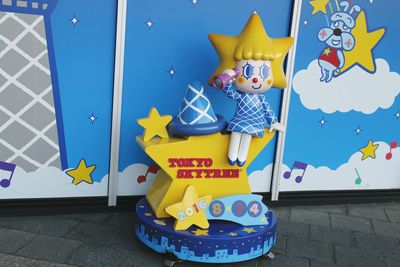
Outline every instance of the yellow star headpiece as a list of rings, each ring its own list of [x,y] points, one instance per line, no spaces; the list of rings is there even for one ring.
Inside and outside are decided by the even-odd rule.
[[[237,61],[244,59],[263,60],[268,60],[272,61],[273,86],[280,88],[286,88],[286,80],[282,64],[285,57],[293,42],[293,37],[281,38],[270,38],[265,30],[260,17],[257,13],[253,13],[239,36],[227,36],[219,34],[210,34],[209,38],[219,56],[220,61],[219,65],[209,80],[209,84],[212,84],[213,77],[227,69],[235,67]]]

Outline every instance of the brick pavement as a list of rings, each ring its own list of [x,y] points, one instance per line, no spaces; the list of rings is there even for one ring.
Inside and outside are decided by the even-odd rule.
[[[281,207],[275,208],[279,218],[278,227],[278,241],[273,250],[276,256],[274,260],[262,258],[242,263],[219,265],[220,266],[254,267],[295,266],[315,267],[326,266],[400,266],[400,203],[381,203],[374,204]],[[156,253],[142,245],[135,237],[134,232],[135,215],[131,212],[118,212],[116,213],[93,213],[44,216],[0,217],[0,267],[21,266],[52,266],[56,267],[79,266],[163,266],[164,256]],[[213,266],[208,264],[186,263],[177,263],[177,266]]]

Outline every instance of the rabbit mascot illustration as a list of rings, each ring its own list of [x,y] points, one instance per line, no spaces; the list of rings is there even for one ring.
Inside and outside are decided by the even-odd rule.
[[[318,39],[326,44],[326,46],[321,53],[318,59],[318,62],[321,69],[321,75],[320,81],[330,82],[332,80],[334,72],[339,72],[343,66],[345,61],[343,50],[348,51],[352,50],[355,44],[355,40],[351,32],[351,31],[355,26],[355,19],[351,16],[355,11],[360,12],[360,6],[354,5],[347,14],[349,7],[349,3],[346,1],[341,1],[340,6],[344,7],[345,10],[334,13],[331,17],[331,27],[323,28],[318,32]]]

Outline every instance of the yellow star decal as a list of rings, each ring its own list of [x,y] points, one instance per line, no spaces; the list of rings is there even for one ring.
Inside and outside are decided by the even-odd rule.
[[[325,48],[323,54],[325,55],[329,55],[331,52],[330,48],[326,48],[326,50]]]
[[[261,219],[262,223],[263,222],[267,220],[267,218],[263,216]]]
[[[237,233],[233,232],[229,233],[229,235],[233,237],[234,237],[238,235]]]
[[[251,228],[245,227],[242,231],[249,233],[255,232],[257,231],[253,228]]]
[[[190,184],[186,189],[182,201],[178,203],[168,206],[165,210],[168,214],[177,219],[174,226],[174,230],[185,230],[194,224],[201,228],[208,228],[209,224],[204,210],[207,208],[212,199],[211,195],[207,195],[202,197],[198,197],[195,187]]]
[[[355,39],[355,44],[354,48],[350,51],[344,51],[345,63],[340,72],[343,72],[357,64],[361,65],[363,67],[370,72],[375,72],[375,61],[372,52],[372,50],[382,38],[385,32],[385,28],[381,28],[370,32],[368,32],[365,12],[361,11],[357,18],[355,28],[351,31]]]
[[[360,149],[360,152],[362,152],[362,160],[364,160],[369,157],[373,158],[374,160],[376,157],[375,152],[379,146],[378,144],[374,145],[372,140],[370,140],[367,146]]]
[[[208,235],[208,230],[197,229],[197,230],[191,232],[194,234],[196,235],[194,236],[208,236],[209,234]]]
[[[169,115],[161,116],[156,108],[152,108],[147,118],[138,119],[137,121],[139,125],[143,127],[145,129],[143,135],[144,141],[148,141],[152,139],[153,137],[158,136],[162,138],[168,138],[168,133],[166,127],[171,120],[172,120],[172,116]]]
[[[317,12],[321,12],[325,14],[327,13],[326,6],[329,2],[329,0],[313,0],[309,2],[313,7],[312,15],[316,14]]]
[[[65,173],[73,178],[72,184],[77,185],[82,182],[85,182],[89,184],[93,184],[93,180],[91,176],[91,174],[94,170],[96,167],[96,165],[92,165],[88,167],[84,159],[81,159],[79,163],[77,168],[66,171]]]
[[[187,186],[192,185],[196,187],[197,192],[201,195],[205,195],[210,194],[214,198],[235,194],[251,194],[247,173],[246,169],[256,157],[270,141],[274,137],[274,132],[270,132],[266,129],[262,138],[253,138],[251,144],[245,166],[240,167],[238,166],[230,166],[227,160],[227,155],[230,139],[230,134],[225,134],[217,133],[208,135],[196,136],[191,136],[187,138],[172,137],[168,139],[153,140],[145,142],[142,136],[138,136],[136,139],[139,144],[145,151],[161,168],[148,191],[146,197],[157,218],[171,217],[165,211],[166,207],[180,201]],[[212,160],[210,167],[181,168],[176,165],[170,165],[176,163],[173,159],[194,159],[192,158],[208,159]],[[200,171],[201,178],[195,171],[190,173],[193,178],[179,178],[178,172],[183,169],[190,171],[196,169]],[[224,170],[229,171],[229,174],[234,174],[238,176],[231,178],[219,178],[219,176]],[[201,172],[203,170],[208,172]]]
[[[152,216],[152,214],[150,213],[144,213],[145,216],[148,217]]]

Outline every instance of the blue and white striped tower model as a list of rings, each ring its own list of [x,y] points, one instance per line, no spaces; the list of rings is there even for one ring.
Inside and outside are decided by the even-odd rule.
[[[204,135],[219,132],[225,128],[226,122],[222,116],[214,113],[211,103],[206,94],[204,88],[201,83],[197,81],[193,81],[188,85],[186,93],[177,116],[173,119],[169,125],[169,130],[172,134],[182,136]]]

